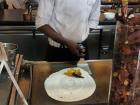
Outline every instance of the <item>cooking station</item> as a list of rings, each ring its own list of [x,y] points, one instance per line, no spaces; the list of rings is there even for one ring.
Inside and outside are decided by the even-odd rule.
[[[94,93],[88,98],[81,101],[73,102],[63,102],[57,101],[49,97],[46,92],[44,86],[44,82],[47,77],[51,74],[65,68],[72,67],[76,67],[76,62],[56,62],[36,61],[28,61],[21,58],[23,57],[20,57],[19,61],[18,66],[15,71],[15,77],[18,82],[19,86],[20,86],[22,91],[25,96],[25,97],[30,105],[77,105],[107,105],[109,102],[110,88],[111,84],[112,64],[112,60],[91,60],[87,61],[92,72],[92,75],[91,75],[94,79],[96,83],[96,89]],[[0,105],[22,105],[23,103],[21,99],[15,90],[15,88],[12,84],[11,80],[8,77],[8,76],[4,69],[1,76],[0,74],[0,81],[1,79],[0,86]],[[49,69],[49,67],[50,65],[51,69]]]
[[[106,105],[109,103],[109,99],[111,82],[112,64],[112,60],[89,60],[88,63],[92,72],[93,72],[92,76],[95,80],[96,84],[96,90],[94,94],[90,97],[84,100],[76,102],[67,102],[69,103],[64,102],[60,102],[53,99],[48,96],[44,88],[44,82],[47,77],[54,72],[70,67],[76,67],[76,62],[56,62],[34,61],[24,60],[21,55],[18,61],[18,65],[16,69],[14,74],[15,78],[18,82],[19,85],[25,96],[25,97],[30,105],[75,105],[79,104],[86,105]],[[5,9],[3,14],[0,14],[0,34],[5,36],[8,34],[11,38],[13,34],[21,37],[20,34],[24,34],[25,36],[29,36],[33,39],[35,39],[39,36],[43,36],[43,34],[38,32],[35,28],[35,17],[30,21],[26,21],[23,19],[23,15],[25,11],[26,10],[7,10]],[[0,105],[22,105],[23,103],[11,81],[6,71],[7,70],[3,70],[1,75],[0,76]],[[106,21],[104,17],[102,15],[100,21],[98,28],[97,26],[97,30],[92,30],[91,28],[90,34],[96,33],[98,30],[101,34],[103,29],[115,29],[116,21],[114,20],[110,21]],[[51,66],[51,71],[45,69],[49,66]],[[32,12],[36,13],[36,10]],[[33,53],[32,56],[36,56]]]
[[[97,58],[92,57],[88,60],[86,60],[92,73],[91,78],[95,80],[96,86],[95,92],[89,97],[80,101],[72,102],[68,102],[58,101],[50,97],[47,93],[45,89],[44,83],[46,79],[48,79],[50,75],[66,68],[70,68],[77,67],[77,61],[62,61],[54,62],[52,58],[52,62],[44,61],[43,59],[45,56],[46,51],[47,39],[45,35],[37,31],[35,27],[35,18],[36,10],[33,10],[33,16],[32,20],[28,21],[23,19],[23,15],[26,11],[22,9],[16,10],[9,10],[5,9],[3,14],[0,14],[0,42],[7,42],[18,43],[19,48],[17,53],[16,60],[15,64],[16,64],[15,68],[12,72],[29,105],[110,105],[115,105],[110,103],[112,101],[110,97],[114,95],[116,99],[121,99],[118,103],[122,101],[123,97],[128,98],[124,96],[132,95],[129,91],[124,95],[124,91],[119,91],[122,89],[118,85],[119,83],[124,86],[124,87],[128,86],[129,82],[128,77],[125,82],[123,79],[124,73],[129,69],[134,70],[127,66],[122,62],[121,57],[117,55],[116,58],[120,59],[116,62],[120,65],[123,64],[124,67],[122,71],[119,69],[123,68],[116,68],[116,70],[114,73],[114,60],[112,56],[110,58],[112,59],[102,59],[102,50],[104,50],[103,54],[105,55],[108,50],[112,52],[114,40],[113,35],[115,35],[116,21],[115,19],[111,20],[106,20],[102,13],[101,15],[99,25],[96,29],[90,29],[89,35],[91,50],[92,48],[92,54],[96,52]],[[0,105],[24,105],[23,100],[18,93],[9,76],[4,67],[0,76]],[[111,47],[107,45],[103,45],[102,42],[105,36],[104,31],[108,31],[108,29],[111,34],[111,38],[107,38],[107,41]],[[131,51],[127,49],[119,51],[118,54],[123,53],[125,57],[128,58],[130,57],[125,56],[125,50],[127,54]],[[111,89],[114,84],[117,88],[117,95],[112,93]],[[128,62],[129,65],[135,64],[135,66],[140,63],[137,63],[137,59],[135,57],[134,61]],[[108,7],[112,6],[112,3],[102,3]],[[122,27],[117,29],[121,32],[122,36],[123,34]],[[112,78],[115,78],[118,82],[114,81],[112,86]],[[37,52],[39,48],[41,52]],[[138,4],[134,4],[130,6],[137,5]],[[116,90],[113,88],[115,94]],[[95,43],[96,40],[99,43]],[[93,46],[97,48],[95,50]],[[126,102],[125,98],[123,101]],[[97,37],[96,35],[100,35]],[[95,36],[93,37],[90,36]],[[125,104],[120,104],[123,105]]]

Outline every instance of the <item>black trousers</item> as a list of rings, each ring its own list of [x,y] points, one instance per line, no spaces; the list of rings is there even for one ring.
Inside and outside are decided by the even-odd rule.
[[[57,48],[52,46],[48,44],[47,51],[46,52],[46,56],[45,60],[50,62],[54,62],[69,61],[78,61],[80,58],[78,56],[74,55],[70,52],[68,48],[62,48],[64,47],[60,48]],[[85,59],[86,59],[90,58],[88,57],[88,53],[87,40],[85,41],[82,43],[81,43],[85,48]]]

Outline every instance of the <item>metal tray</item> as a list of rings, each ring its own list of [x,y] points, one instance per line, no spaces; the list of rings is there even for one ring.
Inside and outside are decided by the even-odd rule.
[[[38,63],[31,65],[30,63],[27,70],[24,66],[23,68],[25,69],[21,70],[21,75],[19,80],[19,84],[25,96],[28,101],[29,105],[107,105],[109,102],[110,89],[111,83],[112,67],[112,61],[110,60],[98,60],[96,61],[88,61],[90,67],[93,73],[92,77],[94,78],[97,86],[97,88],[94,94],[90,97],[81,101],[75,102],[63,102],[57,101],[49,97],[46,92],[44,86],[44,80],[52,73],[65,68],[70,67],[74,67],[76,66],[76,62],[50,62],[49,65],[51,66],[51,70],[47,70],[47,67],[48,63]],[[23,105],[22,101],[20,99],[17,94],[16,103],[15,105]]]

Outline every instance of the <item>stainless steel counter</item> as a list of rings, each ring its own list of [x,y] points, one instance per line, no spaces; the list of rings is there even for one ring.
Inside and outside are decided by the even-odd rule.
[[[46,92],[44,88],[44,82],[47,77],[52,73],[60,70],[66,68],[70,67],[74,67],[76,66],[76,62],[48,62],[50,63],[44,62],[34,62],[32,74],[32,82],[31,93],[32,94],[28,95],[27,94],[28,89],[24,87],[28,87],[28,84],[26,84],[28,80],[26,75],[20,78],[25,78],[21,80],[23,81],[21,82],[19,81],[21,87],[23,92],[24,92],[25,96],[31,96],[29,101],[30,105],[106,105],[109,103],[110,89],[111,84],[112,66],[112,60],[91,60],[89,61],[88,61],[90,68],[93,74],[92,77],[95,79],[96,85],[97,86],[94,94],[88,98],[81,101],[75,102],[63,102],[57,101],[49,97]],[[22,102],[19,97],[17,101],[16,99],[17,105],[22,105]],[[50,65],[52,69],[47,68],[49,67]],[[24,72],[26,72],[25,69]],[[28,74],[26,73],[25,73],[23,74]]]
[[[10,80],[6,71],[7,70],[3,70],[1,75],[0,76],[0,105],[7,105],[8,103],[8,101],[7,101],[9,98],[11,88],[12,84],[11,80]]]

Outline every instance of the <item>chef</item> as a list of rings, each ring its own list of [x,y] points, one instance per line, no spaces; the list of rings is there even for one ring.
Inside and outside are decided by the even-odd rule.
[[[36,25],[37,29],[47,35],[48,37],[49,47],[48,45],[49,50],[47,52],[47,60],[52,59],[61,60],[59,59],[68,60],[79,59],[80,54],[81,56],[80,52],[83,51],[81,47],[80,48],[79,43],[86,43],[86,40],[88,36],[89,30],[89,28],[96,28],[99,22],[101,1],[99,0],[40,0],[37,14],[36,21]]]

